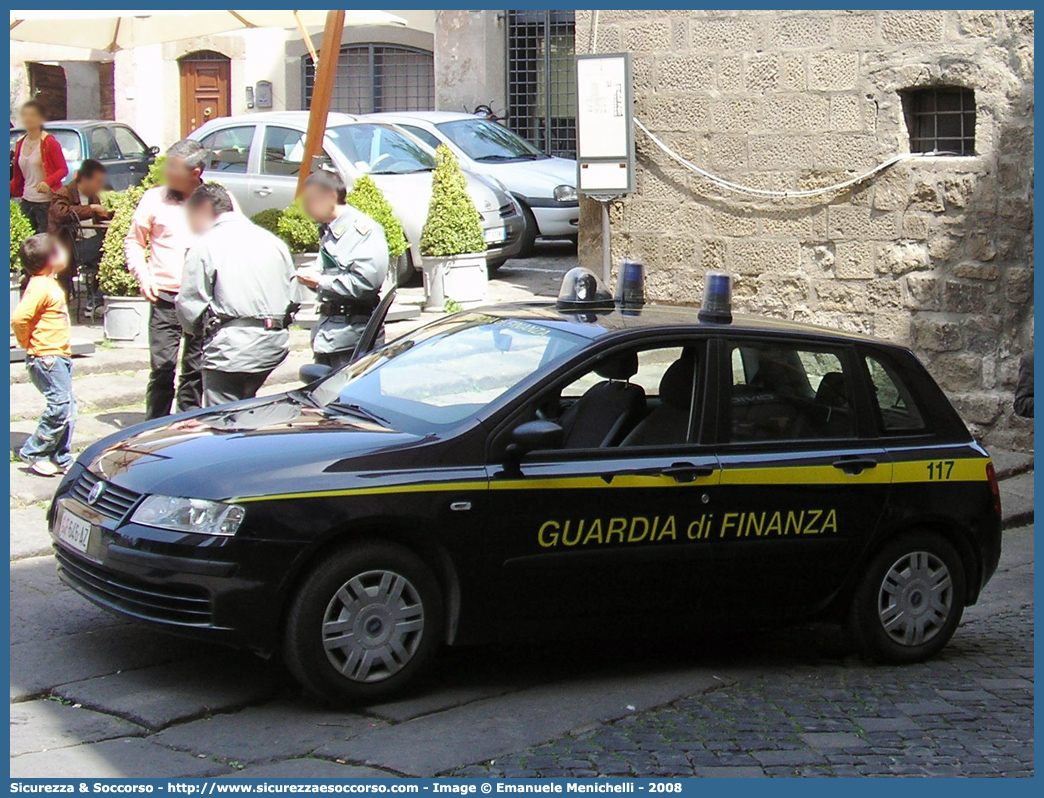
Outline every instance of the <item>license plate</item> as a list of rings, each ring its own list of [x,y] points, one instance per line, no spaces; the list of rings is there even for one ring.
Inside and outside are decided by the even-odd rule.
[[[83,553],[87,552],[92,525],[88,522],[62,509],[58,523],[58,538],[71,547]]]
[[[494,243],[500,243],[506,240],[506,228],[500,228],[488,229],[484,231],[484,239],[487,244]]]

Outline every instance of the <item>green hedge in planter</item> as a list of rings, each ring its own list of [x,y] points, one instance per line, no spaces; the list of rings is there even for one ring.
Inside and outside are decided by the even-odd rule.
[[[282,215],[282,211],[275,209],[267,209],[259,212],[251,217],[251,221],[256,225],[278,236],[278,225]]]
[[[132,217],[139,201],[146,190],[140,186],[136,186],[117,194],[113,200],[111,222],[104,239],[98,277],[100,289],[104,295],[116,297],[130,297],[139,295],[140,288],[136,279],[127,269],[124,251],[124,240],[129,230]]]
[[[420,247],[423,256],[446,257],[472,253],[480,253],[486,250],[481,224],[482,220],[467,190],[466,180],[455,156],[444,144],[436,149],[436,168],[433,173],[432,184],[432,196],[427,217],[421,234]]]
[[[408,246],[401,223],[395,216],[392,208],[381,190],[367,174],[357,178],[351,191],[347,196],[347,204],[372,218],[382,226],[387,241],[390,259],[394,260],[405,252]]]
[[[298,199],[289,207],[283,211],[277,225],[276,234],[283,239],[292,253],[318,252],[320,238],[318,226],[304,211],[301,203]]]
[[[19,253],[21,245],[26,239],[35,233],[31,223],[22,211],[19,202],[10,201],[10,271],[13,276],[21,271],[21,264]]]

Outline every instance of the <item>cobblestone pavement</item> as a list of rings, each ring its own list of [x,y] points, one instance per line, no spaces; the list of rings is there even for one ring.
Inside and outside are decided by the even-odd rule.
[[[769,776],[1033,776],[1033,608],[1031,591],[1023,594],[1023,604],[994,614],[976,613],[974,608],[944,653],[933,661],[901,668],[868,665],[846,655],[838,633],[832,629],[812,626],[758,641],[755,648],[739,643],[726,656],[734,664],[745,660],[755,667],[752,677],[691,697],[483,764],[458,770],[455,775],[507,777],[596,776],[652,776],[758,777]]]

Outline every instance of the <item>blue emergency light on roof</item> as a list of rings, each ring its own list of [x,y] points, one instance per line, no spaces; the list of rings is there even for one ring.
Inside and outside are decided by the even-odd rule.
[[[705,280],[705,291],[702,305],[699,315],[699,319],[704,322],[727,324],[732,322],[731,293],[731,274],[717,271],[708,271]]]
[[[625,258],[621,263],[618,282],[616,300],[618,306],[626,315],[626,311],[639,309],[645,304],[644,293],[644,267],[642,263]]]
[[[595,310],[611,310],[615,307],[612,295],[599,278],[591,271],[582,267],[575,267],[566,273],[563,279],[557,301],[557,305],[560,310],[590,311]]]

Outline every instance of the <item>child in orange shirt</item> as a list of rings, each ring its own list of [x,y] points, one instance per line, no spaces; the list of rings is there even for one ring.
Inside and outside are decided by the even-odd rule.
[[[71,447],[76,411],[71,382],[72,374],[70,323],[66,297],[57,276],[68,268],[68,254],[55,238],[46,234],[37,234],[24,241],[19,252],[22,266],[30,277],[21,301],[13,313],[11,325],[20,346],[27,350],[26,366],[32,383],[45,397],[47,405],[36,430],[19,451],[18,456],[37,475],[52,477],[67,471],[73,462]]]

